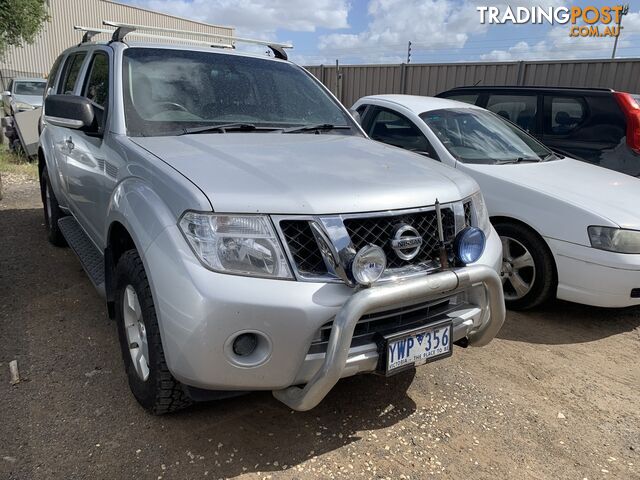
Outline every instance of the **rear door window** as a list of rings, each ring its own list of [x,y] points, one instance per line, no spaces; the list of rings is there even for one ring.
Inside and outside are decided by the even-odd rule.
[[[516,124],[526,131],[532,133],[536,131],[537,99],[537,95],[517,95],[495,94],[490,94],[485,108]]]
[[[555,96],[549,98],[548,102],[551,114],[549,120],[544,122],[544,133],[554,135],[566,135],[576,130],[579,126],[583,124],[587,115],[587,109],[585,100],[581,97],[565,97]]]
[[[75,85],[79,75],[82,64],[86,55],[86,52],[79,52],[81,53],[71,54],[66,60],[62,76],[56,93],[63,94],[73,94]]]
[[[52,88],[54,84],[59,70],[62,63],[63,56],[59,56],[56,60],[51,68],[47,79],[47,83],[45,91],[45,97],[48,93],[50,88]]]

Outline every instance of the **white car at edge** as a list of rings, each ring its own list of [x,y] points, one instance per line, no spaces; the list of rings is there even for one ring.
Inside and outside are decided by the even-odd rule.
[[[377,95],[360,98],[352,108],[358,112],[364,129],[372,139],[424,154],[469,174],[480,184],[493,224],[503,240],[503,282],[507,306],[516,309],[531,308],[553,297],[583,304],[606,307],[621,307],[640,305],[640,179],[557,155],[512,123],[486,110],[464,103],[438,98],[403,95]]]

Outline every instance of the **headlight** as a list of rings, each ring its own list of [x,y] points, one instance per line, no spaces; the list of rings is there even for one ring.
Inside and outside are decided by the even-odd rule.
[[[454,252],[457,258],[465,265],[473,263],[480,259],[485,248],[486,240],[485,234],[479,228],[473,227],[467,227],[456,235],[454,242]]]
[[[201,262],[208,268],[217,272],[252,276],[291,279],[292,275],[278,239],[268,217],[257,215],[222,215],[192,212],[186,212],[180,220],[179,225],[186,239]]]
[[[623,229],[613,227],[595,226],[589,226],[588,233],[592,247],[600,249],[619,253],[636,254],[640,254],[640,231]]]
[[[471,197],[472,207],[477,224],[476,226],[482,230],[486,234],[488,234],[491,226],[489,216],[484,199],[482,194],[479,190]]]
[[[34,108],[35,107],[27,103],[21,102],[15,102],[14,105],[14,110],[20,111],[33,110]]]

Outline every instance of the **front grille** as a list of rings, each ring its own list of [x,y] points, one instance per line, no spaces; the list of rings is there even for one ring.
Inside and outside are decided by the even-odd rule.
[[[447,313],[461,307],[449,297],[432,301],[391,309],[362,316],[356,325],[351,346],[354,347],[373,342],[376,335],[388,335],[398,332],[408,330],[439,321],[447,317]],[[333,322],[329,322],[322,326],[316,339],[312,342],[309,353],[325,353]]]
[[[395,216],[386,216],[363,218],[350,218],[344,220],[344,224],[351,238],[352,242],[357,252],[365,246],[372,244],[383,248],[387,256],[387,267],[396,268],[430,261],[437,257],[438,241],[437,217],[435,210],[412,213]],[[424,241],[416,257],[409,261],[398,258],[390,243],[396,228],[400,224],[406,224],[415,228]],[[453,210],[448,207],[441,210],[445,241],[453,240],[455,233],[455,218]]]
[[[465,227],[472,226],[472,216],[471,201],[468,201],[463,204],[464,209],[464,213]]]
[[[280,227],[288,246],[289,250],[298,270],[302,275],[313,276],[322,276],[327,274],[327,269],[308,221],[304,220],[284,220],[280,222]]]

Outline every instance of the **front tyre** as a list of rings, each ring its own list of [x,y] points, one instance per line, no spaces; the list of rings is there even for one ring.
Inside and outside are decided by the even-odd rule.
[[[120,257],[116,267],[116,320],[123,359],[131,391],[139,404],[151,413],[157,415],[173,412],[189,406],[192,402],[185,392],[182,386],[169,372],[165,359],[154,304],[144,266],[136,250],[129,250]]]
[[[502,241],[503,253],[502,270],[501,275],[503,286],[506,307],[513,310],[522,310],[534,308],[553,298],[557,282],[554,263],[551,253],[542,239],[526,226],[512,223],[496,223],[494,226]]]

